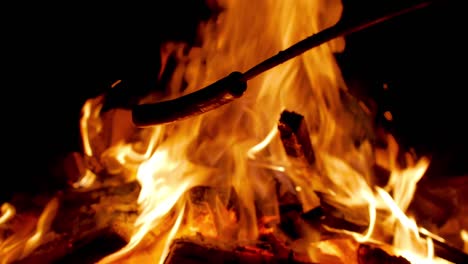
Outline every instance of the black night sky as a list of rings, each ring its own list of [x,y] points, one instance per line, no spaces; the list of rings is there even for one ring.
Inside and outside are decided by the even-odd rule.
[[[132,87],[116,97],[118,101],[144,94],[158,85],[157,75],[159,68],[159,44],[167,40],[193,41],[198,21],[209,18],[211,11],[203,0],[183,1],[157,1],[151,5],[135,7],[119,6],[21,6],[14,10],[6,25],[8,29],[3,38],[4,76],[2,99],[4,154],[8,158],[4,162],[0,185],[0,200],[17,191],[38,191],[58,187],[61,183],[50,177],[50,169],[66,152],[80,149],[78,123],[80,110],[85,100],[104,91],[116,80],[122,80],[122,87]],[[466,119],[468,100],[463,96],[467,84],[464,36],[461,7],[455,0],[419,11],[347,37],[346,51],[337,57],[349,87],[358,94],[373,98],[377,103],[379,111],[392,110],[394,122],[386,124],[381,117],[375,121],[384,125],[395,134],[401,144],[433,156],[432,173],[446,176],[468,174]],[[379,1],[363,0],[344,0],[344,18],[349,19],[365,15],[388,6],[413,2],[392,0]],[[387,92],[382,89],[384,82],[391,88]]]

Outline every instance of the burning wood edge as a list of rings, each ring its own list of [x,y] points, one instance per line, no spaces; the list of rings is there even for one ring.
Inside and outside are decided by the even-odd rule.
[[[419,233],[421,237],[430,237],[432,240],[434,244],[434,251],[436,255],[442,258],[457,264],[460,263],[468,263],[468,254],[467,254],[461,250],[438,238],[433,236],[427,235],[423,232],[420,231]]]
[[[67,190],[61,196],[61,207],[53,225],[55,236],[52,240],[40,246],[32,254],[16,263],[48,263],[64,259],[65,256],[70,256],[101,238],[109,237],[109,240],[121,240],[121,246],[128,241],[131,235],[134,221],[138,215],[138,210],[136,202],[140,188],[136,181],[124,184],[85,191]],[[238,243],[228,244],[217,241],[210,241],[206,238],[201,237],[179,238],[173,243],[165,263],[216,263],[230,261],[237,263],[310,263],[297,253],[287,248],[278,249],[282,242],[269,240],[249,245],[243,245]],[[324,200],[320,200],[320,206],[304,211],[302,204],[293,197],[284,203],[280,203],[281,220],[280,227],[290,235],[292,233],[301,234],[300,226],[305,223],[320,231],[321,236],[320,240],[332,241],[341,235],[322,229],[323,225],[335,228],[361,232],[367,230],[367,223],[355,222],[342,216],[346,215],[346,209],[333,207]],[[316,160],[304,118],[297,113],[285,111],[282,115],[278,126],[282,142],[289,157],[296,162],[299,162],[300,168],[309,168],[315,166]],[[356,251],[358,263],[408,263],[404,258],[392,256],[377,246],[362,244]],[[467,259],[466,254],[442,241],[433,238],[436,255],[456,263],[464,263]],[[197,188],[190,193],[204,201],[207,195],[220,195],[219,190],[215,190],[217,194],[211,194],[209,190]],[[293,240],[301,238],[292,236]]]
[[[293,264],[313,264],[306,253],[297,253],[291,250],[287,251],[275,250],[275,243],[269,244],[269,242],[260,242],[244,245],[236,243],[221,242],[216,240],[199,236],[197,237],[187,237],[175,239],[171,244],[170,251],[164,262],[165,264],[186,263],[192,264],[205,263],[239,263],[256,264],[260,263],[265,264]],[[367,244],[358,244],[346,258],[347,263],[371,264],[378,263],[401,264],[410,264],[410,262],[403,257],[391,255],[377,245]],[[325,256],[318,259],[325,261],[328,258]],[[329,243],[335,243],[332,239]]]
[[[278,129],[280,133],[281,140],[287,155],[298,160],[305,165],[311,165],[315,163],[315,156],[305,121],[302,115],[297,113],[285,110],[281,113],[280,120],[278,125]]]
[[[133,224],[138,215],[137,199],[140,189],[138,182],[130,182],[115,186],[108,186],[97,189],[84,191],[79,191],[73,190],[62,193],[59,197],[61,205],[51,227],[53,234],[51,239],[38,247],[29,255],[13,263],[19,264],[34,263],[50,263],[62,260],[64,257],[72,255],[82,249],[99,239],[109,241],[116,247],[123,247],[129,239],[133,231]],[[92,252],[95,258],[103,257],[107,253],[103,249],[103,252]],[[115,251],[118,248],[112,248],[106,251]],[[79,258],[83,258],[88,257],[79,255]]]
[[[306,123],[303,116],[297,113],[286,110],[282,112],[278,126],[282,143],[286,153],[292,161],[297,163],[306,170],[315,164],[315,156],[308,132]],[[346,218],[346,214],[349,209],[327,202],[326,195],[317,191],[320,201],[320,206],[301,214],[301,218],[316,228],[321,228],[321,233],[322,239],[326,239],[341,236],[339,234],[330,233],[320,227],[329,227],[362,233],[366,230],[368,224],[361,221],[353,221],[353,218]],[[468,263],[468,255],[461,250],[453,246],[437,237],[430,236],[434,244],[434,250],[436,255],[454,263]],[[417,201],[423,200],[430,208],[439,208],[440,204],[434,204],[427,201],[434,201],[428,197],[420,196],[427,194],[420,191],[421,195],[415,197]],[[421,237],[427,238],[429,235],[423,232],[418,232]]]
[[[74,190],[65,192],[61,197],[62,204],[53,226],[53,231],[57,234],[52,240],[40,246],[30,255],[16,263],[49,263],[56,260],[67,261],[65,259],[79,253],[84,248],[91,246],[100,239],[119,240],[120,244],[114,247],[122,246],[130,239],[133,223],[137,216],[137,208],[136,201],[139,191],[139,184],[135,182],[91,190],[80,191]],[[228,245],[218,241],[210,241],[206,238],[195,237],[178,239],[174,241],[166,263],[177,263],[181,261],[189,263],[205,263],[206,257],[210,256],[211,263],[218,263],[224,261],[230,261],[246,263],[310,263],[288,248],[282,248],[278,255],[280,241],[258,242],[252,246],[237,244]],[[281,197],[280,202],[281,222],[279,227],[294,239],[300,239],[301,231],[299,227],[305,223],[320,231],[322,240],[331,240],[339,238],[339,234],[329,232],[321,227],[327,226],[359,232],[363,232],[367,227],[365,223],[354,223],[348,219],[340,218],[342,208],[335,208],[322,200],[320,206],[308,211],[304,212],[301,203],[294,197],[287,198]],[[301,115],[293,112],[284,112],[280,120],[280,135],[289,157],[300,163],[304,167],[314,166],[315,156],[304,119]],[[387,263],[407,263],[399,258],[387,254],[377,247],[363,246],[357,250],[359,263],[375,263],[376,259],[381,260],[386,258]],[[457,260],[464,259],[465,255],[456,249],[434,239],[436,253],[441,256],[456,263],[464,263]],[[223,195],[222,190],[214,190],[210,188],[197,187],[190,192],[194,199],[207,200],[207,195],[213,199],[213,195]],[[102,251],[98,257],[107,252]],[[335,210],[339,214],[332,214]]]
[[[257,242],[249,245],[243,245],[236,243],[230,243],[217,241],[200,236],[196,237],[174,239],[170,249],[170,252],[165,260],[164,264],[187,263],[195,264],[200,263],[239,263],[256,264],[261,263],[265,264],[282,263],[290,263],[305,264],[310,262],[300,259],[295,255],[293,251],[286,252],[286,254],[276,254],[268,249],[273,246],[266,243]]]
[[[332,231],[329,231],[329,228],[345,230],[358,232],[363,233],[368,227],[357,224],[348,221],[348,220],[334,216],[328,212],[323,211],[320,207],[314,210],[315,219],[319,215],[321,215],[321,220],[319,221],[321,226],[321,239],[325,240],[330,239],[334,239],[342,237],[347,237],[347,235],[340,233],[336,233]],[[434,250],[435,255],[450,262],[455,263],[468,263],[468,255],[461,250],[451,245],[447,242],[439,238],[430,236],[433,242]],[[426,238],[429,236],[420,231],[419,236]],[[304,217],[307,219],[310,219],[310,213],[306,213]],[[379,261],[374,263],[380,263]],[[307,220],[308,222],[312,220]]]

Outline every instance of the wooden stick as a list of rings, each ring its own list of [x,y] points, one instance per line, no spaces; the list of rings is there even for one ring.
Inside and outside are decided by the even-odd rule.
[[[298,42],[290,47],[263,61],[243,73],[238,72],[234,72],[222,79],[212,84],[193,93],[171,100],[150,104],[139,105],[133,108],[132,118],[135,125],[142,127],[162,124],[184,119],[210,111],[229,103],[242,96],[247,87],[247,81],[285,62],[298,56],[311,49],[319,46],[338,37],[345,36],[355,32],[360,31],[375,25],[410,12],[427,7],[435,1],[428,1],[398,11],[354,23],[349,23],[346,21],[340,21],[333,26]]]
[[[383,15],[376,18],[366,19],[353,24],[348,24],[342,20],[333,26],[326,29],[305,39],[298,42],[292,46],[265,60],[247,71],[243,75],[242,80],[245,81],[249,80],[264,72],[285,62],[311,49],[338,37],[348,35],[365,29],[410,12],[424,8],[435,2],[433,1],[429,1],[420,3],[410,7]]]

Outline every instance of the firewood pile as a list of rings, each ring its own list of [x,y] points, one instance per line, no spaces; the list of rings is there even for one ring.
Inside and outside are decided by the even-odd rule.
[[[280,219],[260,215],[258,224],[261,231],[257,241],[228,241],[202,235],[179,237],[172,241],[165,264],[180,263],[311,263],[311,254],[316,263],[354,263],[362,264],[383,263],[411,263],[407,260],[395,254],[388,245],[368,243],[359,243],[344,234],[332,232],[330,228],[360,232],[364,232],[369,224],[365,218],[361,219],[356,209],[341,207],[331,202],[325,194],[317,193],[315,197],[301,197],[301,193],[287,192],[278,193]],[[58,207],[47,232],[47,236],[43,236],[40,244],[23,257],[25,245],[18,245],[16,250],[9,250],[3,246],[15,234],[26,228],[32,232],[34,224],[50,197],[35,197],[19,196],[10,203],[16,207],[16,215],[0,226],[0,253],[19,264],[32,263],[93,263],[124,246],[130,240],[139,211],[137,201],[140,190],[139,182],[132,181],[108,184],[95,188],[74,189],[64,190],[54,196],[58,201]],[[467,255],[461,250],[463,241],[456,237],[461,227],[468,226],[466,200],[463,190],[466,186],[466,180],[463,177],[445,181],[443,185],[439,183],[425,183],[415,196],[410,208],[429,229],[441,231],[439,233],[450,240],[434,240],[436,254],[456,263],[464,263]],[[314,167],[316,159],[304,119],[300,114],[285,110],[279,120],[278,129],[283,146],[289,158],[304,174],[302,179],[314,180],[315,175],[310,174],[310,168]],[[203,214],[204,209],[198,205],[225,195],[225,190],[210,186],[198,186],[189,190],[190,203],[189,212]],[[306,236],[313,236],[315,252],[300,245]],[[374,137],[368,126],[363,126],[358,137]],[[229,204],[234,212],[236,206],[235,195],[231,195]],[[376,174],[386,177],[385,169],[376,167]],[[319,249],[328,248],[340,249],[334,253]],[[150,232],[148,240],[155,239]],[[79,159],[80,155],[74,153],[74,157]],[[223,223],[214,223],[215,228]],[[342,256],[335,256],[339,250]]]

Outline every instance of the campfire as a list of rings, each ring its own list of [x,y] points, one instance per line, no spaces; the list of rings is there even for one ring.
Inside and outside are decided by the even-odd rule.
[[[208,111],[172,122],[141,126],[132,120],[132,109],[103,109],[108,93],[91,98],[83,105],[80,123],[83,152],[70,153],[63,163],[69,187],[53,195],[30,198],[18,197],[2,205],[0,213],[0,263],[75,263],[77,258],[82,263],[430,263],[466,263],[468,236],[465,213],[454,209],[453,196],[465,197],[461,192],[448,194],[438,181],[429,181],[419,184],[431,162],[429,158],[400,148],[394,136],[374,123],[375,111],[350,93],[334,56],[345,49],[344,37],[334,38],[250,79],[241,97]],[[244,72],[264,59],[338,23],[343,8],[340,0],[261,1],[227,0],[217,2],[220,13],[199,26],[199,46],[175,41],[166,43],[161,47],[162,69],[159,76],[168,80],[164,90],[155,91],[140,100],[137,105],[149,104],[188,95],[237,71]],[[466,180],[454,179],[452,183],[447,179],[445,186],[466,186]],[[119,80],[110,89],[119,89]]]

